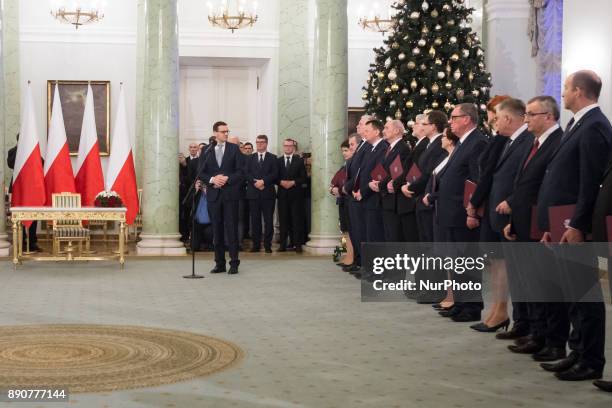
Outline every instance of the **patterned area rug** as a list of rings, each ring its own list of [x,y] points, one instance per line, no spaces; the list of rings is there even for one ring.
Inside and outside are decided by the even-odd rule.
[[[21,387],[65,387],[70,393],[99,392],[155,386],[183,381],[211,374],[236,364],[243,356],[242,350],[230,342],[206,336],[186,332],[127,326],[77,325],[0,326],[0,388]]]

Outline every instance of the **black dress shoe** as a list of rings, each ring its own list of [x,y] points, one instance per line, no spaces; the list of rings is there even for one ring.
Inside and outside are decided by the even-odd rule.
[[[499,331],[498,330],[504,328],[506,331],[510,323],[510,319],[506,319],[506,320],[494,326],[489,326],[484,323],[481,323],[470,326],[471,329],[481,332],[486,332],[491,333]]]
[[[251,249],[250,252],[252,253],[256,253],[260,252],[260,248],[259,247],[255,247]]]
[[[612,392],[612,381],[609,381],[597,380],[593,382],[594,385],[600,389],[607,392]]]
[[[510,331],[499,333],[496,335],[496,339],[505,340],[512,340],[517,339],[521,337],[523,337],[529,334],[526,330],[522,329],[517,329],[515,325]]]
[[[287,252],[287,248],[285,247],[279,247],[277,250],[277,252]]]
[[[443,317],[451,318],[454,316],[458,315],[461,311],[462,310],[456,307],[453,307],[448,310],[443,310],[438,312],[439,315]]]
[[[297,245],[295,248],[295,252],[297,253],[301,253],[299,254],[303,253],[303,250],[301,245]]]
[[[565,358],[561,360],[556,363],[541,363],[540,365],[545,371],[554,372],[562,372],[568,370],[576,363],[578,359],[578,355],[574,352],[572,352]]]
[[[481,317],[481,316],[480,312],[473,312],[463,311],[450,318],[455,322],[467,322],[480,321]]]
[[[565,371],[555,373],[555,375],[559,380],[566,381],[574,381],[593,380],[602,379],[602,370],[596,370],[591,368],[587,366],[582,362],[578,362],[569,369]]]
[[[231,266],[228,272],[228,274],[233,275],[233,274],[237,274],[239,273],[238,271],[238,267],[234,266]]]
[[[215,266],[210,272],[210,273],[215,274],[220,273],[224,273],[226,272],[226,268],[225,267],[221,267]]]
[[[344,272],[355,273],[360,272],[361,268],[360,266],[353,264],[354,265],[349,265],[345,267],[342,268]]]
[[[266,254],[270,254],[272,253],[272,249],[270,248],[266,248],[265,251]]]
[[[535,341],[530,341],[522,345],[509,345],[508,348],[512,352],[520,354],[532,354],[540,352],[544,347],[544,345]]]
[[[514,340],[514,344],[519,345],[519,346],[527,343],[528,342],[533,340],[533,336],[532,335],[528,335],[526,336],[520,337]]]
[[[560,360],[566,358],[566,352],[565,348],[553,347],[545,347],[538,352],[533,354],[532,357],[535,361],[542,362],[548,362]]]

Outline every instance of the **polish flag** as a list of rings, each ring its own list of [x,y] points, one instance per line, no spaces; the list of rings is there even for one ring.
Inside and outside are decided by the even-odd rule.
[[[126,221],[129,225],[133,224],[135,218],[139,207],[136,176],[128,123],[124,91],[122,86],[121,88],[118,109],[112,138],[111,151],[106,177],[106,187],[107,191],[114,191],[118,193],[125,207],[127,208]]]
[[[45,203],[45,188],[43,166],[39,141],[38,130],[36,122],[31,88],[28,82],[26,97],[26,104],[22,114],[20,134],[16,155],[13,176],[11,206],[15,207],[28,206],[43,206]],[[27,221],[23,223],[27,228],[31,225],[31,221]]]
[[[81,194],[81,202],[83,206],[93,206],[96,196],[104,190],[104,182],[102,169],[99,154],[99,147],[95,120],[93,92],[89,84],[86,100],[82,127],[76,168],[74,169],[75,175],[75,184],[77,192]]]
[[[62,108],[57,85],[56,84],[47,145],[47,150],[44,171],[44,177],[46,189],[46,206],[52,206],[52,194],[66,192],[76,193],[75,184],[64,123]]]

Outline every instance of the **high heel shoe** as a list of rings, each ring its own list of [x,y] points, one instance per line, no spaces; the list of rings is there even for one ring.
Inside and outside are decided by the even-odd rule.
[[[504,331],[507,331],[510,324],[510,319],[506,319],[506,320],[494,326],[488,326],[484,323],[480,323],[470,326],[473,330],[475,330],[479,332],[496,332],[503,327]]]

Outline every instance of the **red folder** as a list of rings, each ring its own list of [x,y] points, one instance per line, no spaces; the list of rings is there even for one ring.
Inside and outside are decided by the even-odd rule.
[[[548,208],[550,232],[552,242],[556,243],[560,242],[563,235],[569,227],[570,222],[575,213],[576,205],[565,205],[561,206],[554,206]]]
[[[347,172],[345,168],[341,168],[334,176],[332,179],[331,184],[332,187],[342,188],[342,187],[345,183],[347,179]]]
[[[464,184],[464,208],[468,209],[467,208],[474,193],[477,187],[477,184],[469,180],[466,180]],[[480,218],[484,216],[484,207],[481,207],[477,209],[477,214]]]
[[[404,171],[401,161],[400,157],[398,154],[391,164],[390,168],[391,178],[394,180],[398,178]]]
[[[530,238],[534,240],[541,240],[541,239],[544,234],[544,232],[539,229],[537,219],[537,207],[533,205],[531,213],[531,219]]]
[[[420,170],[416,164],[413,164],[408,173],[406,176],[406,181],[410,183],[412,183],[422,176],[422,174]]]
[[[384,168],[381,163],[378,163],[376,167],[374,168],[370,174],[371,178],[371,180],[376,181],[380,181],[388,177],[388,174]]]

